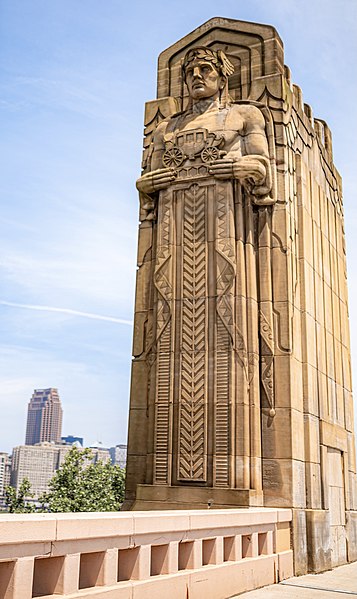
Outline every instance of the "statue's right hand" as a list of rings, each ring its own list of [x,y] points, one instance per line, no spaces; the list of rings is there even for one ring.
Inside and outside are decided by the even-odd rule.
[[[142,176],[136,181],[136,186],[139,192],[146,194],[151,194],[164,189],[169,186],[172,181],[176,178],[177,174],[173,169],[167,168],[159,169],[146,173]]]

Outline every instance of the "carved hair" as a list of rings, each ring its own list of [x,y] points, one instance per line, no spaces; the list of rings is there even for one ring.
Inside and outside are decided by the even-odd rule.
[[[217,51],[203,46],[192,48],[186,53],[183,63],[182,68],[184,81],[186,81],[186,73],[187,69],[192,62],[196,60],[200,60],[211,63],[219,73],[222,76],[226,79],[234,72],[234,66],[226,56],[222,50]]]

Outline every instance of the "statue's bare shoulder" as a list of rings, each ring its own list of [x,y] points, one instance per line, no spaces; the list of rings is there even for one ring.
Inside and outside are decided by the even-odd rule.
[[[231,104],[228,117],[229,125],[234,130],[237,126],[241,133],[246,134],[254,132],[264,132],[265,128],[265,120],[263,115],[259,108],[252,104]]]
[[[171,117],[167,117],[158,124],[154,132],[154,142],[155,146],[160,146],[164,144],[164,136],[166,132],[167,128],[169,122]]]

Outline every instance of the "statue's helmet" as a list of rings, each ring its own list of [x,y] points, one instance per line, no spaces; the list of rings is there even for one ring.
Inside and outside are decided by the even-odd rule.
[[[183,77],[184,81],[186,81],[186,72],[191,63],[198,60],[207,62],[212,64],[220,75],[227,79],[235,70],[233,65],[222,50],[214,50],[208,47],[202,46],[190,48],[186,54],[182,65]]]

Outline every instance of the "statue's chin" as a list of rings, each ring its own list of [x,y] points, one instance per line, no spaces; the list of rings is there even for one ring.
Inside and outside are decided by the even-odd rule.
[[[206,100],[212,98],[216,95],[217,91],[212,92],[203,88],[197,88],[193,90],[192,89],[191,96],[194,100]]]
[[[192,98],[195,100],[197,100],[205,99],[210,96],[207,96],[202,90],[201,94],[197,89],[195,94],[194,92],[192,95]]]

